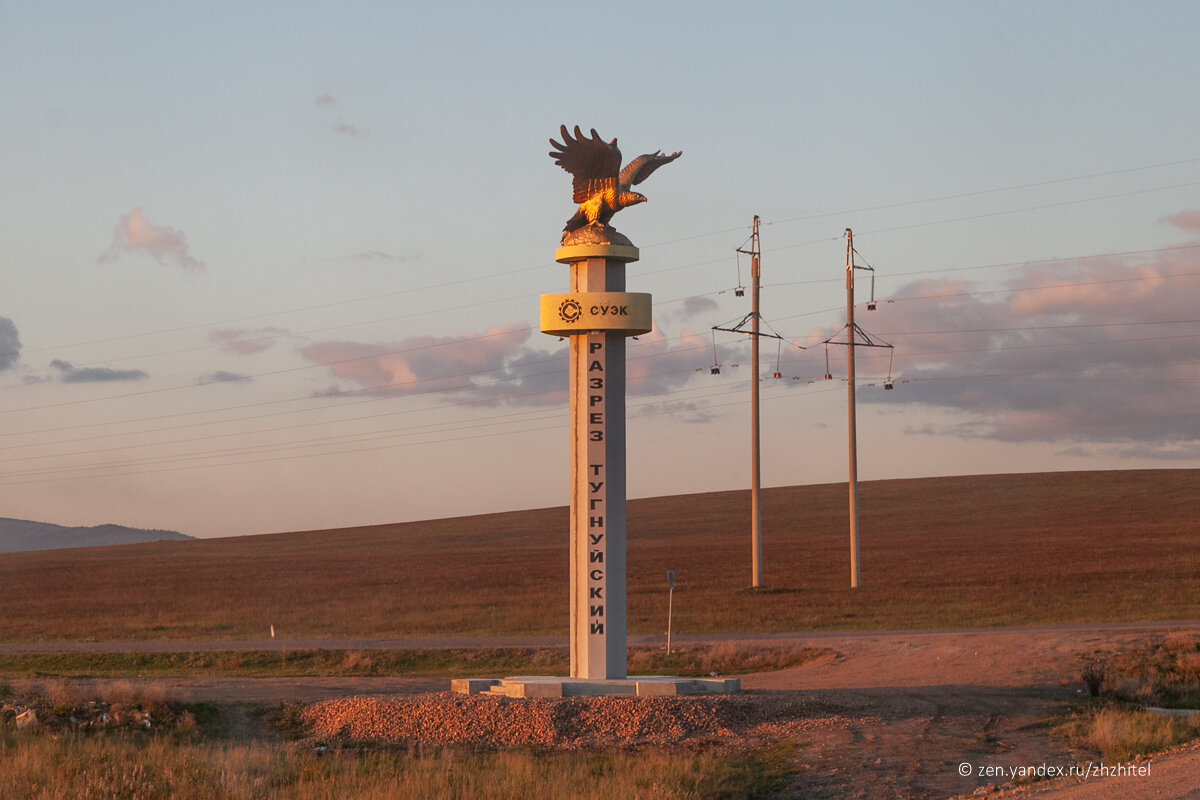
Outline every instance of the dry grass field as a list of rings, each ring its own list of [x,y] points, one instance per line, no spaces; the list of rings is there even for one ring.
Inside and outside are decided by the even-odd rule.
[[[666,570],[675,569],[674,629],[689,633],[998,626],[1200,617],[1200,522],[1195,521],[1200,470],[1155,470],[984,476],[864,482],[860,487],[863,586],[849,590],[845,484],[766,489],[763,498],[765,590],[749,591],[749,492],[739,491],[633,501],[629,513],[629,632],[655,634],[665,631]],[[360,528],[0,555],[0,641],[177,639],[262,639],[271,624],[283,638],[536,635],[565,636],[567,628],[567,513],[565,507]]]
[[[331,739],[314,748],[311,730],[289,728],[286,706],[275,723],[243,703],[165,701],[145,674],[425,675],[460,670],[482,658],[490,671],[508,672],[512,657],[561,671],[562,649],[394,652],[13,653],[0,659],[0,797],[506,797],[523,796],[689,798],[868,797],[932,798],[979,790],[985,779],[959,773],[960,763],[1064,763],[1076,757],[1125,761],[1196,737],[1194,720],[1147,713],[1142,705],[1195,705],[1200,645],[1190,627],[1169,635],[1028,631],[863,635],[833,651],[755,652],[774,661],[754,665],[729,642],[719,655],[751,670],[746,708],[789,706],[764,739],[738,735],[728,747],[588,748],[549,753],[544,747],[451,746]],[[665,570],[676,570],[675,631],[690,633],[951,628],[1139,620],[1200,619],[1200,537],[1193,509],[1200,485],[1197,469],[971,477],[872,482],[861,485],[862,589],[849,590],[845,485],[767,489],[763,513],[766,590],[749,591],[748,491],[635,501],[630,507],[629,596],[631,633],[658,634],[665,628]],[[567,510],[560,508],[351,529],[0,555],[0,642],[115,640],[263,640],[271,625],[285,639],[534,635],[566,637]],[[1185,755],[1175,767],[1154,765],[1177,790],[1191,791],[1194,760]],[[659,649],[632,650],[630,667],[652,671]],[[685,669],[731,671],[731,664],[698,663]],[[22,728],[18,717],[36,708],[38,723]],[[72,680],[110,674],[114,682]]]

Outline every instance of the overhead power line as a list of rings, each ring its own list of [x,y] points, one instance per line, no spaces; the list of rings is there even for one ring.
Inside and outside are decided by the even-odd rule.
[[[540,430],[544,428],[535,427],[525,428],[520,425],[539,413],[545,414],[545,410],[532,410],[528,411],[501,413],[490,413],[486,416],[477,416],[462,422],[460,427],[454,427],[455,423],[445,423],[443,427],[429,426],[427,430],[419,431],[407,428],[398,428],[381,431],[373,431],[354,434],[350,433],[309,439],[299,439],[289,442],[273,443],[263,443],[255,445],[244,445],[234,448],[229,448],[225,451],[211,451],[204,453],[171,456],[171,454],[165,454],[156,458],[165,459],[176,458],[207,459],[219,461],[218,453],[224,453],[227,458],[242,458],[274,452],[292,452],[304,448],[340,447],[351,449],[340,450],[336,453],[315,453],[311,455],[336,455],[345,452],[362,452],[363,450],[355,449],[358,445],[371,440],[374,436],[381,435],[400,437],[436,436],[450,432],[457,432],[478,431],[490,428],[505,426],[513,426],[512,430],[482,434],[487,436],[504,435]],[[128,431],[121,434],[106,434],[95,437],[88,437],[70,441],[91,441],[116,435],[131,436],[140,436],[192,427],[229,425],[290,414],[322,413],[361,403],[373,402],[400,397],[412,397],[442,393],[446,391],[455,390],[455,386],[448,388],[443,384],[451,377],[464,379],[464,384],[456,390],[467,391],[479,388],[471,379],[476,378],[483,379],[489,374],[501,369],[507,369],[507,364],[492,369],[465,371],[454,376],[442,376],[425,379],[422,383],[427,385],[418,391],[406,392],[402,395],[379,396],[361,397],[362,394],[385,388],[383,387],[365,387],[345,393],[344,397],[353,397],[353,400],[341,400],[335,404],[324,404],[319,408],[308,408],[274,411],[267,414],[242,416],[235,419],[211,420],[200,422],[188,423],[178,426],[157,427],[151,430],[137,431]],[[275,426],[234,433],[216,433],[209,435],[153,444],[141,445],[131,445],[127,447],[103,449],[83,449],[76,453],[68,455],[85,457],[105,452],[146,447],[175,447],[188,442],[208,441],[223,438],[238,436],[244,437],[316,427],[364,422],[400,413],[412,414],[422,410],[429,410],[428,405],[421,408],[407,408],[401,411],[391,410],[387,412],[376,414],[359,415],[344,419],[324,420],[313,422],[305,422],[295,425]],[[408,294],[414,291],[423,291],[434,287],[429,286],[371,295],[366,297],[353,298],[308,306],[302,308],[273,312],[214,323],[187,326],[159,331],[131,335],[98,340],[81,344],[100,344],[166,333],[209,328],[221,325],[230,325],[257,320],[267,319],[284,314],[306,312],[326,308],[345,306],[370,300],[395,296],[401,294]],[[136,419],[110,422],[91,422],[49,429],[39,433],[57,432],[81,429],[89,429],[103,426],[116,425],[127,425],[151,421],[161,426],[163,421],[175,418],[184,419],[197,414],[219,414],[242,409],[273,406],[282,403],[286,403],[310,401],[314,399],[312,395],[306,395],[302,397],[297,397],[280,400],[263,401],[255,403],[233,405],[214,409],[194,410],[183,412],[177,412],[167,415],[158,415],[142,417]],[[333,362],[309,364],[296,367],[262,372],[248,377],[257,378],[265,378],[315,369],[327,369],[336,365],[388,356],[400,357],[430,347],[446,346],[458,344],[466,344],[499,335],[505,335],[506,331],[501,333],[485,334],[456,338],[430,345],[424,345],[392,349],[384,353],[374,353]],[[974,292],[904,298],[896,298],[896,300],[913,301],[977,295],[983,295],[1062,288],[1064,287],[1124,283],[1140,280],[1156,279],[1166,277],[1185,277],[1200,274],[1196,272],[1183,272],[1171,274],[1133,278],[1123,278],[1089,281],[1063,282],[1041,286],[1023,287],[1011,289],[985,290]],[[1096,258],[1105,258],[1126,257],[1151,253],[1161,253],[1193,249],[1200,247],[1200,243],[1180,246],[1095,255],[1056,259],[1048,261],[1028,262],[1024,264],[986,265],[967,267],[951,267],[939,270],[926,270],[915,272],[895,274],[891,277],[900,277],[929,274],[937,272],[948,272],[1018,266],[1027,266],[1039,264],[1054,264]],[[45,409],[57,408],[65,406],[77,406],[83,404],[130,398],[146,395],[152,395],[166,392],[179,391],[191,388],[201,388],[226,381],[214,380],[198,384],[192,383],[176,386],[145,390],[116,395],[53,403],[28,408],[14,409],[0,409],[0,413],[12,413]],[[951,199],[978,194],[1006,191],[1017,188],[1027,188],[1043,185],[1106,175],[1135,171],[1139,169],[1149,169],[1157,167],[1200,162],[1200,159],[1193,159],[1181,162],[1171,162],[1171,164],[1152,165],[1149,167],[1114,171],[1107,173],[1097,173],[1091,176],[1082,176],[1078,178],[1062,179],[1054,181],[1044,181],[1017,187],[1006,187],[999,189],[966,193],[962,195],[948,196],[944,198],[933,198],[923,201],[911,201],[899,204],[889,204],[877,208],[882,208],[898,205],[908,205],[926,202],[933,202],[940,199]],[[1006,330],[1026,331],[1041,330],[1059,330],[1075,328],[1098,328],[1125,325],[1181,324],[1195,322],[1195,320],[1173,320],[1160,322],[1150,321],[1142,321],[1122,323],[1110,323],[1052,326],[1030,326],[1026,328],[1015,328]],[[386,322],[402,319],[433,314],[444,313],[448,309],[427,309],[417,312],[383,319],[367,321],[357,321],[340,325],[312,329],[300,332],[300,335],[316,333],[368,324]],[[1005,349],[1015,350],[1023,348],[1048,347],[1088,346],[1096,344],[1106,344],[1162,341],[1174,338],[1191,338],[1187,336],[1181,336],[1175,337],[1166,336],[1162,337],[1147,337],[1139,339],[1115,340],[1107,342],[1049,343],[1024,345]],[[526,267],[485,276],[472,277],[450,282],[439,282],[436,286],[455,285],[460,285],[493,278],[542,269],[555,267],[555,264],[540,264],[530,267]],[[1070,201],[1066,204],[1085,202],[1113,197],[1126,196],[1154,191],[1161,191],[1172,188],[1196,185],[1195,183],[1181,183],[1171,187],[1161,187]],[[660,404],[664,402],[681,397],[688,397],[694,399],[706,399],[710,395],[693,395],[680,391],[669,391],[648,400],[646,405]],[[659,275],[683,269],[688,269],[713,263],[717,263],[723,259],[714,259],[710,261],[699,261],[681,266],[677,265],[655,270],[648,270],[643,274],[650,275]],[[504,302],[514,302],[524,298],[535,296],[531,294],[523,294],[505,298],[480,301],[476,303],[462,304],[455,306],[451,310],[458,310],[487,303]],[[1068,372],[1049,374],[1040,373],[1036,380],[1060,380],[1077,382],[1093,380],[1087,377],[1075,378],[1067,378]],[[466,399],[460,402],[442,404],[434,407],[448,409],[459,408],[489,402],[489,399]],[[142,358],[157,357],[220,347],[220,342],[206,347],[199,347],[153,354]],[[527,380],[547,373],[530,373],[496,381],[497,385],[509,381]],[[654,358],[662,356],[677,355],[687,352],[693,349],[697,351],[707,349],[704,345],[670,352],[648,356]],[[998,214],[1008,214],[1023,210],[1030,210],[1038,208],[1046,208],[1065,204],[1058,203],[1044,206],[1032,206],[1025,209],[1007,210],[983,216],[994,216]],[[960,376],[954,380],[986,380],[1001,379],[1006,376]],[[36,435],[37,431],[10,431],[0,434],[6,437]],[[65,442],[61,440],[57,442],[45,442],[37,444],[20,445],[22,447],[52,447],[61,445]],[[772,286],[781,286],[833,282],[821,280],[822,281],[803,281],[788,283],[772,284]],[[911,332],[902,332],[894,335],[920,335],[936,333],[938,331],[915,331]],[[823,310],[792,315],[792,318],[828,313]],[[743,404],[733,401],[728,403],[716,404],[706,407],[717,408]],[[448,439],[442,439],[437,441],[459,441],[477,437],[469,435]],[[1013,373],[1010,377],[1014,380],[1034,379],[1020,373]],[[36,456],[39,460],[67,456],[61,453],[55,456],[47,455]],[[506,399],[517,400],[531,393],[509,395]],[[944,221],[922,223],[922,225],[944,224],[946,222],[958,220],[942,220]],[[937,353],[913,353],[911,357],[937,355]],[[664,301],[656,305],[662,306],[672,302],[682,302],[685,298],[680,298],[673,301]],[[259,459],[254,461],[244,461],[235,463],[259,463],[264,460],[280,460],[278,459]],[[384,447],[363,448],[373,450],[403,445],[392,444]],[[54,467],[46,467],[46,475],[54,474]],[[693,296],[710,296],[721,292],[716,291]],[[114,360],[129,360],[136,357],[123,357],[119,359],[109,359],[109,363]],[[788,220],[780,220],[773,223],[768,222],[764,224],[781,224]],[[286,448],[286,450],[272,451],[270,447]],[[28,350],[25,352],[39,352],[48,348],[41,348],[36,350]],[[806,390],[805,394],[815,394],[818,390]],[[934,378],[916,378],[913,380],[934,380]],[[996,329],[988,332],[1001,332],[1007,329]],[[187,469],[193,467],[180,465],[179,469]],[[813,242],[826,242],[830,239],[820,239]],[[86,469],[89,467],[70,467],[74,469]],[[1131,367],[1114,367],[1114,369],[1135,368]],[[974,219],[980,217],[977,216],[959,219]],[[303,456],[282,456],[279,458],[298,457]],[[547,361],[552,360],[553,356],[541,360]],[[948,380],[952,379],[943,377],[936,380]],[[713,397],[718,396],[723,393],[713,393]],[[671,242],[664,242],[659,245],[671,244]],[[677,340],[673,338],[666,341],[672,342]],[[700,234],[695,238],[710,234]],[[161,463],[173,463],[168,460]],[[972,332],[964,329],[963,333]],[[686,370],[676,370],[676,372],[683,372]],[[961,351],[945,351],[948,353]],[[531,365],[538,361],[530,361]],[[665,410],[660,413],[670,413]],[[920,227],[916,225],[907,227]],[[1176,382],[1173,378],[1170,382]],[[739,228],[734,230],[743,230]]]
[[[45,352],[170,334],[260,321],[278,317],[414,294],[448,287],[464,285],[559,267],[555,262],[543,262],[537,264],[455,279],[441,279],[436,282],[366,295],[224,319],[90,340],[26,349],[27,353]],[[1200,163],[1200,157],[1137,166],[971,191],[777,219],[763,222],[765,226],[782,225],[884,210],[1009,192]],[[1188,182],[1039,206],[1033,206],[956,219],[917,223],[913,225],[866,232],[877,233],[1013,213],[1193,186],[1200,182]],[[650,249],[747,230],[745,225],[711,230],[683,237],[643,245],[641,249]],[[671,268],[647,271],[643,274],[656,274],[719,262],[715,259]],[[839,235],[785,246],[776,249],[787,249],[839,240]],[[438,309],[420,314],[445,312],[450,309]]]

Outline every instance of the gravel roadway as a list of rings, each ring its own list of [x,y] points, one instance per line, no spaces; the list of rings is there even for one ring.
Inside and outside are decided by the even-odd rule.
[[[797,668],[741,677],[747,695],[759,702],[814,709],[806,724],[791,729],[797,744],[798,794],[807,798],[941,798],[965,796],[1051,798],[1058,800],[1127,800],[1131,798],[1200,798],[1200,747],[1192,746],[1134,766],[1149,774],[1054,778],[1014,789],[1010,776],[1017,770],[1054,771],[1089,762],[1087,754],[1070,751],[1050,736],[1045,719],[1084,691],[1078,677],[1080,658],[1099,650],[1116,650],[1169,631],[1200,631],[1200,620],[1164,623],[1130,623],[972,630],[749,635],[675,636],[678,645],[738,642],[822,647],[830,654]],[[290,700],[309,703],[358,695],[387,696],[443,692],[449,687],[446,679],[370,678],[152,678],[171,698],[265,705]],[[0,653],[244,650],[463,648],[510,646],[565,646],[565,638],[439,639],[414,637],[401,639],[184,642],[0,643]],[[630,644],[661,644],[661,637],[630,637]]]

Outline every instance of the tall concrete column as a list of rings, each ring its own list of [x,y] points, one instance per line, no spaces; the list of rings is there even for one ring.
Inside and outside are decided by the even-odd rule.
[[[650,295],[625,293],[625,264],[638,259],[637,248],[627,245],[582,245],[559,248],[556,259],[570,266],[570,294],[542,296],[542,331],[570,337],[569,391],[571,443],[570,580],[571,678],[592,680],[626,679],[626,447],[625,368],[626,336],[647,332],[651,326]]]

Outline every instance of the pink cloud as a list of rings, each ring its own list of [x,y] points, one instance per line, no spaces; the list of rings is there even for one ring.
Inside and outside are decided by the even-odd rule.
[[[1164,218],[1165,222],[1183,230],[1200,232],[1200,211],[1194,210],[1185,210],[1174,215]]]
[[[338,104],[336,98],[330,94],[322,94],[316,98],[316,105],[323,107],[334,107]]]
[[[1114,257],[1031,264],[1014,271],[1004,289],[952,281],[924,280],[903,286],[875,311],[855,321],[894,345],[896,392],[862,393],[864,402],[922,405],[957,412],[965,422],[936,432],[964,438],[1097,444],[1170,453],[1185,445],[1200,445],[1194,422],[1194,391],[1200,371],[1194,360],[1199,333],[1193,301],[1200,289],[1200,258],[1195,251],[1167,248],[1140,262]]]
[[[156,225],[145,218],[143,208],[137,207],[121,217],[113,232],[113,240],[108,249],[97,258],[98,263],[113,262],[123,255],[140,253],[150,256],[161,265],[173,265],[185,271],[194,272],[205,271],[205,264],[190,255],[184,233],[169,227]]]
[[[711,358],[712,347],[710,337],[685,329],[675,341],[668,339],[656,325],[650,333],[640,336],[637,341],[627,344],[627,382],[630,395],[637,396],[667,394],[685,384],[695,376],[697,368],[707,366]]]
[[[1022,283],[1037,284],[1028,289],[1018,290],[1012,297],[1009,308],[1014,314],[1028,316],[1047,313],[1075,313],[1084,309],[1127,308],[1129,304],[1153,297],[1161,290],[1164,280],[1161,270],[1151,265],[1142,265],[1131,268],[1124,265],[1101,262],[1089,268],[1074,271],[1065,275],[1062,283],[1057,285],[1051,280],[1040,284],[1026,276],[1020,279]]]
[[[326,364],[334,377],[356,384],[360,390],[384,394],[407,394],[434,391],[478,391],[490,381],[503,376],[511,363],[529,356],[530,349],[524,346],[531,334],[529,326],[521,322],[490,327],[481,334],[464,334],[446,337],[417,336],[395,343],[366,343],[339,341],[317,343],[300,349],[301,356],[312,362]]]

